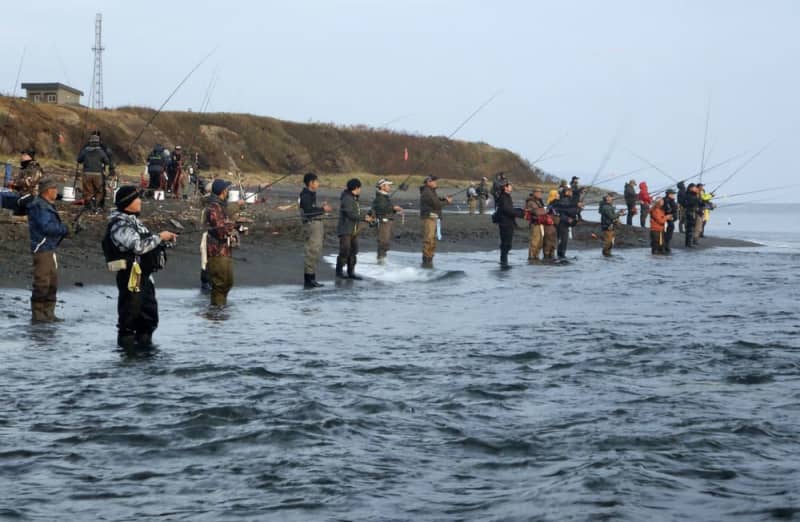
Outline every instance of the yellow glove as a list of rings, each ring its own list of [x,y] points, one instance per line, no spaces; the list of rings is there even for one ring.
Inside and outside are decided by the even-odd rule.
[[[128,290],[131,292],[140,292],[141,273],[142,273],[140,266],[138,262],[134,261],[130,271],[130,275],[128,283]]]

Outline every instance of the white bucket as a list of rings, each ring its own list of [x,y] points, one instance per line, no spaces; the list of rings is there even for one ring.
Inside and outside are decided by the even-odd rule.
[[[239,190],[229,190],[228,195],[228,201],[231,202],[238,202],[240,198],[240,194]]]
[[[163,200],[165,199],[165,195],[164,191],[160,190],[156,190],[153,194],[153,199],[156,200]]]
[[[69,186],[65,186],[63,189],[62,196],[62,200],[68,202],[74,202],[75,200],[75,192],[74,188]]]
[[[245,202],[248,203],[255,203],[256,201],[256,193],[254,192],[246,192],[245,195]]]

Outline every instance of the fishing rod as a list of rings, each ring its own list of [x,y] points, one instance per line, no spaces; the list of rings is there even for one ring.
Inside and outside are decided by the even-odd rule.
[[[709,172],[725,165],[735,160],[740,158],[746,154],[746,151],[737,154],[706,168],[704,172],[708,172]],[[703,172],[698,172],[688,177],[687,177],[680,181],[682,183],[690,180],[701,175]],[[652,195],[658,194],[665,191],[670,186],[666,186],[656,191],[651,192]]]
[[[642,156],[638,154],[630,149],[627,151],[634,156],[659,172],[672,181],[678,184],[679,180],[675,178],[662,169],[658,166]],[[703,171],[703,167],[701,167],[701,172]]]
[[[715,189],[710,192],[712,195],[728,182],[735,176],[740,172],[750,163],[763,153],[772,143],[772,141],[763,147],[758,151],[747,159],[743,164],[730,175],[721,182]]]
[[[620,122],[615,133],[603,158],[599,167],[596,171],[589,186],[582,187],[579,199],[579,203],[583,203],[585,197],[588,191],[596,185],[596,181],[600,174],[605,168],[617,145],[618,140],[622,132],[623,122]]]
[[[3,132],[0,136],[0,149],[3,146],[8,129],[7,127],[9,123],[11,110],[13,104],[16,98],[16,91],[24,61],[26,50],[25,46],[23,48],[18,67],[17,74],[14,85],[12,89],[12,94],[5,116],[3,126]]]
[[[484,102],[476,109],[449,134],[446,139],[449,140],[461,129],[498,96],[500,95],[502,91],[498,91]],[[446,141],[445,141],[429,153],[420,165],[418,169],[420,170],[433,155],[436,152],[446,145]],[[397,190],[401,191],[405,191],[409,188],[407,183],[412,174],[409,174],[399,185]]]
[[[626,177],[637,173],[643,171],[650,169],[652,167],[647,166],[641,167],[625,172],[621,174],[615,175],[609,178],[604,179],[596,182],[597,185],[601,185],[610,181],[612,181],[622,177]]]
[[[205,92],[200,108],[200,118],[205,113],[210,103],[211,97],[216,86],[218,75],[218,70],[215,69],[214,73],[211,78]],[[200,131],[200,122],[198,122],[198,128],[193,132],[191,140],[187,149],[187,154],[190,159],[192,154],[195,154],[195,160],[192,168],[195,169],[198,167],[197,162],[197,152],[193,150]],[[195,186],[193,190],[193,196],[197,196],[199,189],[199,174],[195,171]]]
[[[567,137],[569,133],[564,133],[561,137],[556,140],[544,150],[540,156],[532,162],[532,165],[535,165],[542,161],[546,161],[544,160],[552,156],[546,156]]]
[[[177,92],[180,88],[206,60],[212,56],[216,52],[219,47],[219,45],[215,47],[191,69],[170,94],[155,113],[151,117],[137,135],[130,146],[131,150],[133,154],[133,148],[144,132],[161,112],[166,105]]]
[[[731,198],[758,193],[768,192],[772,191],[783,190],[794,187],[800,186],[800,183],[796,183],[794,184],[785,185],[778,187],[774,187],[732,194],[727,195],[715,196],[716,199],[726,199]]]
[[[702,152],[701,153],[700,172],[701,172],[700,176],[699,181],[702,182],[702,174],[705,170],[706,154],[706,146],[707,142],[711,108],[711,94],[709,93],[707,104],[704,135]]]

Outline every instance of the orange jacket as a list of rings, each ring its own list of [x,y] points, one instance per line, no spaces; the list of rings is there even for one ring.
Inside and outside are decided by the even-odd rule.
[[[651,231],[656,232],[663,232],[665,227],[664,226],[667,220],[663,208],[659,206],[660,207],[653,207],[650,211]]]

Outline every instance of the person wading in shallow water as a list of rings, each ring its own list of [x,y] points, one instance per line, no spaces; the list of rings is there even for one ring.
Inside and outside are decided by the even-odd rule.
[[[304,175],[304,187],[299,196],[298,200],[304,232],[304,289],[311,289],[324,286],[316,280],[316,271],[319,259],[322,253],[324,237],[324,223],[322,219],[326,213],[330,213],[333,209],[324,201],[321,207],[317,207],[316,195],[319,185],[319,178],[313,171]]]
[[[357,280],[363,279],[355,273],[355,267],[357,262],[359,225],[363,220],[371,224],[374,219],[371,215],[362,216],[359,201],[361,189],[360,179],[354,178],[348,181],[345,189],[341,194],[339,218],[337,228],[337,233],[340,244],[336,267],[336,277]],[[343,269],[345,265],[347,269],[347,276],[345,276]]]
[[[672,219],[672,216],[667,216],[664,211],[664,199],[658,198],[654,202],[650,212],[650,221],[651,253],[655,255],[661,255],[666,254],[664,234],[665,234],[665,225],[667,221]]]
[[[223,306],[227,304],[227,296],[234,283],[234,276],[232,254],[232,247],[237,246],[238,238],[234,231],[235,224],[229,220],[225,203],[231,183],[221,179],[214,179],[211,189],[212,193],[208,198],[205,213],[205,222],[207,230],[207,271],[212,288],[210,294],[210,305],[215,306]]]
[[[670,244],[675,230],[675,221],[678,219],[679,209],[678,205],[675,199],[676,191],[670,188],[666,190],[663,206],[664,212],[667,218],[666,230],[664,234],[664,254],[671,254]]]
[[[619,217],[625,214],[625,210],[616,211],[613,201],[614,196],[611,192],[604,196],[604,200],[600,205],[598,210],[601,216],[601,228],[603,235],[603,243],[602,254],[607,257],[612,256],[611,250],[612,250],[614,243],[616,226],[619,226]]]
[[[27,207],[31,250],[33,258],[33,280],[31,301],[32,321],[37,322],[49,322],[62,321],[55,314],[58,284],[56,250],[62,239],[68,235],[68,227],[62,223],[54,204],[57,196],[57,185],[54,179],[48,178],[42,178],[38,187],[39,194]]]
[[[578,215],[584,204],[580,202],[575,202],[571,188],[567,186],[562,189],[560,198],[551,204],[554,212],[558,214],[557,236],[558,242],[557,255],[560,260],[566,259],[566,254],[570,228],[576,225],[578,220]]]
[[[498,226],[500,238],[500,267],[505,269],[510,268],[508,261],[508,255],[512,247],[514,230],[516,227],[516,218],[522,218],[524,214],[523,210],[514,207],[511,195],[513,188],[510,180],[504,179],[501,193],[496,201],[496,210],[493,216],[493,220]]]
[[[403,208],[392,203],[390,193],[392,182],[385,179],[380,179],[376,185],[376,194],[372,204],[372,211],[377,223],[378,233],[377,260],[379,264],[384,264],[390,245],[392,237],[394,219],[397,214],[403,214]]]
[[[117,342],[120,347],[127,350],[135,348],[147,349],[152,347],[152,335],[159,321],[153,274],[164,267],[166,262],[165,246],[169,242],[174,242],[177,238],[176,234],[168,231],[162,231],[158,234],[151,233],[141,222],[138,217],[141,211],[142,201],[136,187],[128,185],[119,188],[115,197],[115,208],[111,213],[102,245],[109,270],[116,272],[116,281],[118,292],[118,335]]]
[[[438,177],[432,175],[425,178],[424,185],[420,187],[420,216],[422,228],[423,245],[422,254],[422,268],[433,268],[433,258],[436,250],[437,234],[437,226],[441,217],[442,210],[445,205],[452,203],[452,196],[447,196],[441,199],[436,193]]]

